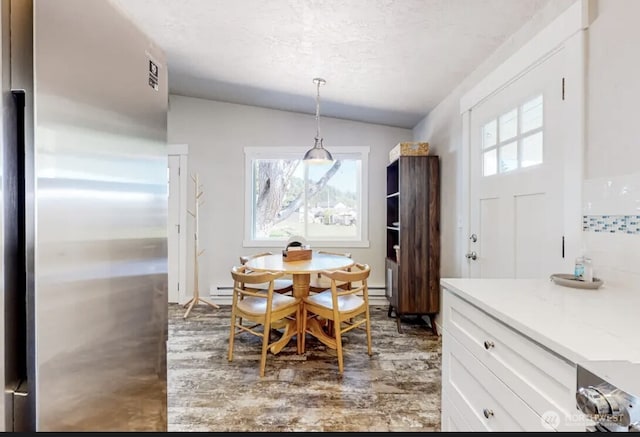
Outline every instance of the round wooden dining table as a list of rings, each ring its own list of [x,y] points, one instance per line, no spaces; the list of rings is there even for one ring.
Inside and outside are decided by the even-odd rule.
[[[271,255],[262,256],[251,259],[245,264],[247,268],[256,271],[282,272],[293,275],[293,296],[301,299],[309,295],[309,287],[311,274],[326,271],[344,270],[355,265],[354,260],[346,256],[323,253],[318,253],[314,251],[310,260],[286,261],[280,253]],[[336,349],[336,339],[326,334],[317,318],[309,319],[307,327],[314,336],[328,347]],[[277,342],[272,345],[271,352],[275,354],[282,350],[296,330],[296,321],[291,321],[285,327],[285,331],[282,337],[282,342]]]

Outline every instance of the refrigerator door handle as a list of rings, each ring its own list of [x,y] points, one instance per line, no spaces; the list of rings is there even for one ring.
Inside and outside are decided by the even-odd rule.
[[[25,120],[26,94],[25,90],[11,90],[14,106],[15,140],[13,145],[6,145],[14,148],[6,155],[11,161],[4,164],[12,168],[5,176],[13,180],[13,184],[6,184],[6,189],[11,188],[15,196],[14,201],[6,204],[5,219],[5,231],[10,229],[16,233],[16,238],[11,245],[15,247],[10,251],[16,260],[10,265],[4,264],[11,270],[4,273],[10,276],[10,280],[4,282],[8,287],[6,291],[11,297],[5,310],[5,322],[9,319],[11,338],[6,346],[5,353],[10,353],[13,364],[5,389],[5,419],[8,430],[18,432],[32,430],[31,421],[32,414],[28,386],[28,313],[26,231],[26,127]]]
[[[13,389],[6,389],[5,394],[5,411],[7,431],[12,432],[27,432],[32,431],[29,421],[30,414],[29,411],[29,399],[28,382],[23,380],[15,384]]]

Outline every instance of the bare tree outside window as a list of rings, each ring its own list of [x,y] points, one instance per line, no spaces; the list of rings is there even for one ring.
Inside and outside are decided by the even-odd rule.
[[[359,162],[355,159],[337,160],[324,165],[305,166],[302,160],[270,159],[254,159],[252,163],[253,167],[254,199],[254,216],[253,231],[256,239],[285,239],[292,235],[303,235],[308,238],[317,239],[353,239],[359,236],[358,224],[359,206]]]

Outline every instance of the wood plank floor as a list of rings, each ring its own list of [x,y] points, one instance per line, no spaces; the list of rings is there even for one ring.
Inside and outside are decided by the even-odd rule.
[[[395,319],[387,317],[387,306],[371,306],[373,349],[373,357],[367,355],[364,331],[348,332],[344,339],[345,371],[343,377],[338,374],[336,353],[308,335],[305,355],[296,355],[294,338],[279,355],[268,354],[265,378],[259,378],[260,338],[244,334],[236,337],[233,362],[227,362],[230,306],[213,309],[204,305],[196,306],[187,319],[183,319],[184,308],[173,303],[169,308],[168,354],[167,359],[168,431],[254,431],[269,432],[294,431],[440,431],[440,413],[441,341],[426,326],[411,322],[403,323],[403,334],[397,332]]]

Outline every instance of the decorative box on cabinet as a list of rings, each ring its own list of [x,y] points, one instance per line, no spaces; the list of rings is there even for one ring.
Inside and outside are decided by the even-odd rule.
[[[399,333],[401,331],[401,316],[415,315],[422,322],[421,316],[429,316],[432,330],[436,333],[434,317],[439,311],[440,275],[440,168],[438,156],[401,156],[387,166],[386,227],[386,271],[387,297],[390,303],[388,316],[395,314]]]

